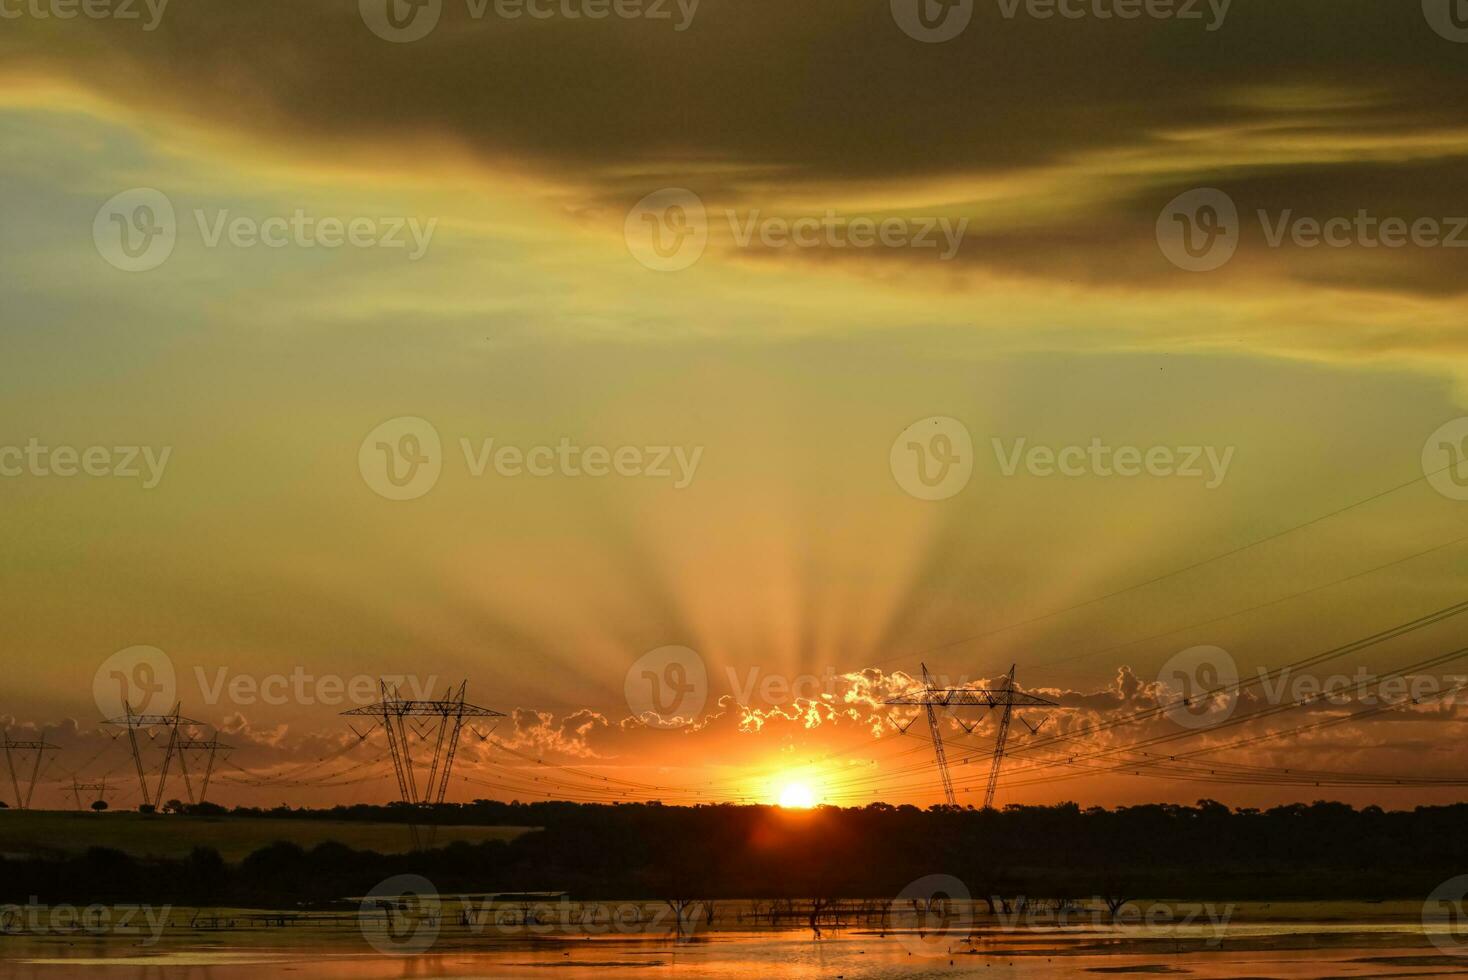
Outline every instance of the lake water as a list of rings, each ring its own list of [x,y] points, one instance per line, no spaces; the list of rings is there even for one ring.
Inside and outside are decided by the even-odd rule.
[[[654,977],[725,980],[777,977],[798,980],[932,980],[936,978],[1085,978],[1170,976],[1200,978],[1384,978],[1468,976],[1468,945],[1445,924],[1425,926],[1405,910],[1353,918],[1269,906],[1236,912],[1226,922],[1202,917],[1183,925],[1015,925],[980,916],[960,933],[851,925],[816,936],[807,928],[751,929],[727,923],[680,942],[667,935],[569,935],[559,930],[533,937],[465,927],[463,922],[437,922],[428,952],[387,956],[371,948],[358,923],[347,917],[303,920],[270,928],[251,927],[241,921],[202,931],[174,919],[158,940],[78,935],[0,935],[0,979],[53,980],[99,976],[108,980],[307,980],[318,978],[528,978],[571,980],[611,977]]]

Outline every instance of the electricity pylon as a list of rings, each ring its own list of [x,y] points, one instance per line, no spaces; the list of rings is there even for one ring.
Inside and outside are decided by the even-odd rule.
[[[176,746],[178,754],[180,771],[184,782],[189,803],[205,803],[210,781],[215,765],[217,753],[221,750],[227,752],[234,747],[222,742],[215,738],[209,739],[180,739]],[[194,799],[193,790],[186,762],[186,751],[208,751],[198,800]]]
[[[38,780],[42,758],[47,751],[54,751],[59,747],[51,745],[44,740],[12,740],[7,733],[3,737],[3,745],[7,766],[15,796],[17,808],[23,810],[28,809]],[[35,757],[23,791],[16,768],[13,752],[29,752],[35,752]]]
[[[413,807],[427,807],[444,801],[448,788],[459,741],[466,718],[504,718],[504,713],[467,703],[465,699],[467,680],[456,691],[449,687],[443,700],[402,699],[395,688],[381,681],[381,702],[343,712],[342,715],[372,717],[384,728],[402,801]],[[436,736],[431,729],[426,732],[413,725],[410,730],[424,740],[433,737],[433,753],[429,764],[426,783],[420,793],[409,739],[408,718],[438,718]],[[432,845],[434,830],[431,825],[421,834],[418,826],[409,824],[415,848],[423,849]]]
[[[985,801],[986,808],[991,805],[1014,707],[1054,705],[1052,701],[1016,691],[1013,684],[1014,667],[1012,667],[1005,687],[998,690],[979,688],[939,688],[935,686],[926,665],[922,663],[923,689],[919,692],[887,700],[887,705],[917,705],[925,708],[933,742],[937,767],[947,803],[953,806],[958,805],[947,763],[937,709],[965,707],[1002,708],[999,737]],[[972,732],[978,723],[971,726],[958,719],[960,725],[968,732]]]
[[[442,700],[416,700],[399,698],[397,690],[382,682],[380,702],[347,711],[342,715],[372,717],[382,725],[386,733],[389,751],[403,802],[419,807],[444,802],[461,733],[467,718],[496,718],[506,716],[501,712],[467,703],[465,697],[467,682],[461,683],[456,693],[451,687]],[[439,718],[425,784],[420,792],[409,740],[408,718]],[[426,740],[433,731],[425,732],[413,726],[410,731]]]
[[[994,753],[984,799],[984,809],[992,809],[997,789],[997,784],[1005,755],[1008,736],[1015,706],[1021,704],[1030,706],[1055,704],[1050,701],[1030,695],[1019,695],[1014,689],[1015,665],[1012,665],[1005,681],[1005,686],[997,693],[1001,698],[1002,711],[999,722]],[[1038,731],[1038,726],[1031,729],[1032,734]]]
[[[91,783],[80,782],[73,776],[72,783],[72,793],[78,810],[86,811],[89,807],[83,805],[82,798],[83,792],[93,792],[97,793],[96,799],[105,802],[107,786],[105,778],[99,782]]]
[[[165,755],[158,774],[156,793],[151,794],[151,804],[156,809],[162,806],[167,776],[174,757],[179,751],[180,735],[179,726],[198,726],[203,724],[180,715],[181,704],[176,704],[172,714],[134,714],[129,702],[124,701],[125,714],[118,718],[104,720],[104,724],[125,727],[127,732],[140,786],[142,800],[146,804],[150,802],[149,784],[137,737],[138,730],[146,731],[150,738],[154,738],[152,730],[161,727],[166,728],[168,732]]]

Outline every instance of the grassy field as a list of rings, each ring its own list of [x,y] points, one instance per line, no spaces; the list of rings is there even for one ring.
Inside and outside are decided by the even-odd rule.
[[[408,827],[398,824],[279,819],[153,815],[124,812],[98,814],[62,811],[8,811],[0,811],[0,855],[76,853],[92,846],[110,847],[138,856],[183,856],[199,845],[215,848],[229,861],[237,861],[253,851],[277,841],[287,841],[307,848],[331,840],[354,848],[389,853],[408,851],[412,844]],[[434,841],[440,846],[454,841],[510,840],[526,832],[526,827],[438,827]]]

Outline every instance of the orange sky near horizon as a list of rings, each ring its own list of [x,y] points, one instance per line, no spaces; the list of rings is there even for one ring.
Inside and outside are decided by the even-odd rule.
[[[0,295],[0,513],[8,731],[56,743],[37,801],[65,807],[72,776],[142,797],[118,732],[97,725],[126,697],[181,712],[235,747],[210,796],[251,806],[389,799],[396,793],[378,731],[359,746],[339,713],[371,700],[385,675],[429,698],[467,679],[469,700],[508,715],[468,732],[450,797],[933,803],[942,800],[927,725],[880,703],[911,688],[924,662],[951,685],[994,686],[1014,663],[1020,687],[1058,704],[1018,712],[1000,803],[1194,801],[1261,805],[1323,796],[1386,806],[1461,799],[1468,772],[1455,758],[1458,617],[1273,678],[1267,672],[1449,607],[1465,598],[1468,481],[1433,469],[1468,454],[1463,279],[1453,239],[1468,125],[1456,98],[1468,61],[1415,9],[1309,1],[1232,12],[1216,32],[1185,23],[1049,23],[986,12],[944,44],[914,39],[887,5],[702,2],[691,23],[477,19],[454,3],[420,40],[383,37],[370,0],[266,0],[243,7],[208,0],[163,9],[157,24],[20,16],[0,30]],[[960,804],[982,802],[997,718],[962,710],[941,718]],[[1314,700],[1322,684],[1403,672],[1428,686],[1381,712]],[[1252,685],[1202,721],[1163,707],[1231,675]],[[651,703],[681,717],[671,731],[639,720]]]

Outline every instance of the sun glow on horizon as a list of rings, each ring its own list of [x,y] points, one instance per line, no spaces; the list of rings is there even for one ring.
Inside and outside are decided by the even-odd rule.
[[[791,782],[786,784],[781,788],[778,799],[778,805],[783,808],[792,809],[808,809],[814,807],[816,801],[814,792],[808,785],[802,782]]]

